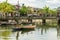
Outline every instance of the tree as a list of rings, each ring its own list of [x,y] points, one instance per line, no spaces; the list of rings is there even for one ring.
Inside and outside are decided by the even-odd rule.
[[[20,10],[19,9],[20,14],[25,15],[23,14],[27,14],[28,8],[26,6],[22,6]]]
[[[15,10],[14,6],[8,3],[4,2],[2,3],[0,3],[0,11],[4,13],[9,12],[13,12]]]
[[[60,8],[59,6],[56,10],[59,15],[60,12]]]
[[[49,13],[49,7],[45,6],[43,9],[44,13]]]
[[[49,14],[56,15],[57,13],[57,11],[55,10],[51,10],[50,8],[49,13]]]
[[[45,14],[56,15],[57,11],[54,9],[50,9],[49,7],[45,6],[43,9]]]

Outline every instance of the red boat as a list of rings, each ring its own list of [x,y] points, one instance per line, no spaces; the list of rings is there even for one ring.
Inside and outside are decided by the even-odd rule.
[[[33,29],[37,26],[32,23],[22,23],[22,24],[13,28],[14,30],[18,29],[16,30],[20,30],[21,28],[26,29]]]
[[[22,28],[35,28],[36,26],[37,25],[28,24],[26,25],[22,25],[21,29]]]

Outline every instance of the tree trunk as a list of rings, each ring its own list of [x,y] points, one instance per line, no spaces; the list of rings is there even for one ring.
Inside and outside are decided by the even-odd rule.
[[[42,19],[42,24],[45,25],[46,21],[46,19]]]
[[[60,19],[58,19],[58,23],[60,26]]]

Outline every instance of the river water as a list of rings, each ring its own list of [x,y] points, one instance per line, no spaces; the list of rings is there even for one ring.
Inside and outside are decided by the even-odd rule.
[[[20,31],[13,31],[12,29],[8,28],[8,29],[3,27],[1,28],[0,29],[0,40],[60,40],[60,27],[59,26],[55,27],[48,27],[44,26],[40,26],[34,29],[24,29]]]

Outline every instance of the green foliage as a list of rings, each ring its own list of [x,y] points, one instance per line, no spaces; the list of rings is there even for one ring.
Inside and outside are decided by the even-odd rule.
[[[16,11],[14,6],[6,2],[2,2],[4,3],[0,3],[0,12],[6,13],[7,12],[11,12]],[[53,10],[46,6],[44,8],[37,11],[37,13],[44,13],[47,14],[45,13],[54,14],[54,15],[58,12],[55,10]],[[22,14],[33,13],[33,11],[31,10],[29,10],[31,9],[23,5],[19,10],[20,13]],[[7,1],[8,0],[6,0],[6,1]]]
[[[11,12],[15,10],[14,6],[8,3],[4,2],[2,3],[0,3],[0,11],[3,12]]]
[[[43,12],[46,13],[56,15],[57,11],[49,8],[49,7],[46,6],[43,8]]]
[[[24,6],[22,6],[22,8],[18,11],[22,14],[26,14],[28,10],[28,8]]]
[[[49,7],[45,6],[43,9],[44,13],[49,13]]]
[[[5,38],[9,36],[12,32],[8,31],[4,31],[0,33],[1,35],[0,36],[5,37]],[[4,29],[3,28],[3,30],[4,30]]]
[[[49,14],[51,14],[56,15],[57,13],[57,11],[55,10],[49,10]]]

